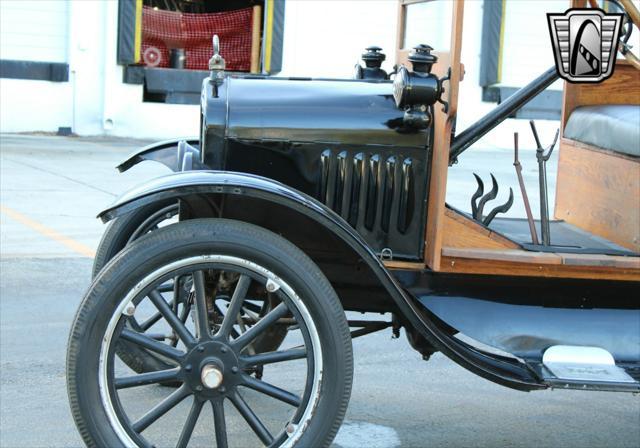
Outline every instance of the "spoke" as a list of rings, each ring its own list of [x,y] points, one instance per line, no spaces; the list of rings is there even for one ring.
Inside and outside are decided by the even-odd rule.
[[[170,307],[176,315],[178,313],[179,305],[181,302],[179,298],[180,289],[178,281],[174,281],[172,290],[170,291],[172,294],[172,298],[169,302]],[[158,289],[157,287],[158,292],[162,292],[159,287]]]
[[[188,304],[183,304],[183,307],[181,312],[180,319],[183,324],[187,322],[186,321],[188,317],[191,310],[191,304],[187,303]]]
[[[139,331],[143,332],[146,331],[152,326],[156,323],[162,318],[162,314],[158,312],[159,313],[156,313],[148,319],[141,324],[138,325],[139,329]]]
[[[268,313],[258,322],[250,328],[238,338],[232,341],[231,344],[238,350],[240,350],[246,346],[270,326],[282,317],[287,314],[288,310],[284,303],[281,303]]]
[[[157,341],[163,341],[172,337],[174,336],[172,335],[167,335],[163,333],[144,333],[144,335],[148,337]]]
[[[181,360],[185,353],[170,346],[152,339],[143,334],[135,332],[129,329],[124,328],[121,333],[120,337],[123,339],[141,346],[151,351],[177,361]]]
[[[241,315],[239,314],[237,319],[237,323],[239,328],[242,333],[246,332],[246,327],[244,323]],[[251,355],[255,355],[256,354],[254,346],[254,344],[249,344],[247,348],[247,352]],[[234,335],[234,339],[238,338]]]
[[[133,425],[133,430],[139,433],[143,431],[178,404],[190,394],[186,385],[182,385],[179,389],[176,390],[153,408],[137,421]]]
[[[273,442],[273,438],[268,430],[248,405],[237,391],[229,396],[229,398],[238,411],[256,434],[265,445],[269,445]]]
[[[162,296],[157,290],[152,290],[148,296],[153,303],[182,341],[189,348],[195,345],[196,341],[189,331]]]
[[[166,292],[173,292],[174,290],[174,283],[172,282],[170,283],[168,283],[158,286],[157,290],[161,293]]]
[[[115,385],[116,389],[121,389],[159,383],[169,381],[178,380],[179,369],[175,368],[176,369],[171,369],[144,373],[132,376],[116,378],[115,381]]]
[[[259,314],[252,311],[247,307],[246,306],[246,302],[242,309],[243,313],[247,316],[247,320],[249,324],[253,324],[259,320],[260,319],[260,315]]]
[[[182,323],[185,324],[188,317],[191,309],[191,305],[187,303],[183,303],[183,307],[179,318]],[[171,346],[176,347],[177,346],[178,340],[176,339],[171,342]]]
[[[204,402],[200,401],[195,397],[190,411],[177,443],[176,448],[186,448],[188,444],[191,437],[199,416],[201,412]]]
[[[243,382],[245,386],[279,400],[296,407],[299,407],[301,403],[301,398],[292,393],[273,385],[244,374],[243,377]]]
[[[221,335],[228,340],[230,331],[235,323],[236,317],[240,311],[252,279],[246,275],[241,275],[238,281],[232,297],[230,301],[222,323],[218,332]]]
[[[239,333],[232,327],[230,330],[230,333],[231,337],[235,339],[235,338],[239,337]],[[214,303],[214,307],[219,316],[224,316],[224,314],[220,308],[216,305]]]
[[[134,316],[131,316],[127,318],[127,324],[134,330],[138,332],[142,332],[147,331],[145,330],[147,329],[143,330],[141,325],[139,324]]]
[[[133,326],[135,330],[141,332],[145,332],[162,318],[162,313],[157,312],[148,319],[141,324],[137,324],[137,323]],[[169,301],[169,306],[173,306],[174,300]],[[160,288],[158,288],[158,291],[160,291]],[[135,318],[134,321],[135,323]]]
[[[210,332],[207,306],[206,301],[206,296],[205,277],[203,271],[195,271],[193,274],[193,280],[195,291],[195,295],[196,323],[198,330],[200,340],[209,340],[211,337]]]
[[[293,360],[303,359],[307,356],[306,348],[299,349],[295,348],[281,351],[274,351],[261,353],[256,355],[241,357],[241,361],[245,363],[248,366],[255,366],[276,363]]]
[[[226,426],[224,410],[224,402],[221,400],[213,400],[211,401],[213,412],[215,430],[216,444],[217,448],[228,448]]]
[[[254,303],[247,301],[246,300],[243,306],[243,307],[253,312],[254,313],[260,313],[260,312],[262,309],[262,307]]]

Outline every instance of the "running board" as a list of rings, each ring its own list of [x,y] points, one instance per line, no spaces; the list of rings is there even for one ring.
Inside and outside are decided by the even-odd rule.
[[[542,363],[533,366],[543,379],[545,383],[554,388],[589,390],[617,391],[640,392],[640,383],[630,373],[637,377],[637,371],[630,368],[626,369],[617,365],[612,355],[607,351],[598,347],[593,347],[557,345],[548,348],[544,353]]]

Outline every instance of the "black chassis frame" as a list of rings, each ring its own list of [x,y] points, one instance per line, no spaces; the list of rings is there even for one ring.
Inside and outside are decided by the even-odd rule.
[[[192,138],[181,144],[179,139],[145,147],[117,167],[123,171],[143,160],[154,160],[166,165],[176,173],[152,180],[126,193],[98,216],[106,222],[139,207],[173,198],[180,201],[182,217],[222,217],[250,222],[279,233],[305,251],[320,267],[334,286],[346,310],[393,313],[424,352],[440,351],[463,367],[491,381],[517,390],[528,391],[555,386],[638,391],[638,384],[626,386],[548,381],[541,365],[542,352],[546,346],[564,343],[588,346],[589,341],[606,340],[618,364],[634,369],[640,361],[637,338],[633,333],[634,323],[640,320],[640,302],[633,298],[640,285],[636,282],[443,274],[428,270],[390,270],[355,229],[334,211],[316,199],[274,180],[245,173],[209,170],[200,151],[198,138]],[[557,79],[556,70],[549,70],[526,86],[455,138],[451,148],[451,163],[472,144]],[[539,334],[506,347],[513,356],[481,349],[454,336],[457,332],[474,334],[479,341],[492,339],[496,333],[507,339],[523,336],[510,324],[526,322],[526,312],[535,308]],[[495,319],[483,322],[478,319],[456,320],[461,328],[453,328],[449,323],[453,316],[475,313],[487,304],[498,307]],[[613,324],[604,329],[592,324],[604,318]],[[545,336],[548,331],[556,337],[552,344]],[[567,311],[573,325],[567,325],[567,314],[557,310]],[[614,334],[602,333],[612,329]]]

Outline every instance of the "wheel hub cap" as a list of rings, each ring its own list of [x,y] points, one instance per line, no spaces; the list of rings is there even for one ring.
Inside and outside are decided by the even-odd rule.
[[[204,399],[216,398],[228,394],[241,380],[241,371],[239,361],[236,354],[230,345],[219,341],[207,341],[196,346],[189,352],[181,364],[181,368],[186,383],[192,391]]]
[[[222,384],[223,380],[223,376],[222,372],[218,368],[218,367],[212,364],[207,364],[202,368],[201,373],[201,381],[204,387],[210,389],[216,389]]]

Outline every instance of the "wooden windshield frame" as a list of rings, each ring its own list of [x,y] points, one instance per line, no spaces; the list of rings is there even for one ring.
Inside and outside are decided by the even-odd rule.
[[[451,37],[449,51],[445,52],[435,49],[435,53],[438,57],[438,61],[433,68],[432,72],[440,77],[445,77],[451,68],[450,80],[445,83],[445,92],[444,96],[450,107],[445,113],[441,104],[436,104],[434,108],[434,139],[432,143],[431,170],[429,190],[424,258],[426,264],[433,270],[439,270],[441,257],[443,236],[442,229],[445,217],[445,204],[447,175],[452,131],[457,113],[459,84],[464,72],[461,62],[462,34],[464,7],[464,0],[457,0],[451,3],[452,11]],[[399,0],[396,54],[396,64],[409,65],[407,58],[411,48],[403,48],[406,20],[406,7],[411,4],[429,2],[438,0]]]

